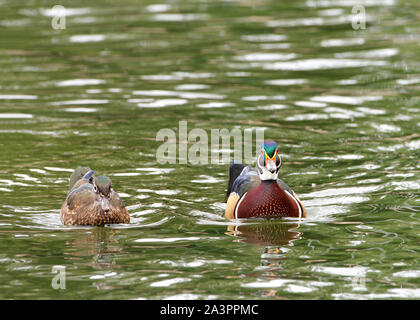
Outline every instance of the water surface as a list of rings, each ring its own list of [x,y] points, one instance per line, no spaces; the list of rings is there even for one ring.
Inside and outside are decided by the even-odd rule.
[[[164,1],[72,1],[67,8],[66,29],[53,30],[54,2],[0,0],[0,299],[361,299],[420,298],[419,231],[419,132],[420,44],[419,4],[416,0],[360,1],[239,1],[182,0]],[[179,121],[188,121],[188,129],[266,128],[265,137],[278,141],[283,160],[281,176],[299,195],[309,211],[307,220],[228,221],[223,218],[228,163],[200,165],[158,164],[156,134],[162,127],[178,131]],[[62,226],[58,213],[66,194],[70,174],[77,165],[87,165],[110,178],[131,212],[131,224],[99,228]],[[363,3],[367,14],[366,29],[352,29],[352,6]],[[66,290],[52,289],[53,267],[66,267]]]

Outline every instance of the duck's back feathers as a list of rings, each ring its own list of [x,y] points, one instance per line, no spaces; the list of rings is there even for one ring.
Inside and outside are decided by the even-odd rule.
[[[252,189],[258,186],[261,182],[261,181],[257,172],[257,171],[253,169],[249,166],[248,166],[243,169],[241,173],[236,179],[233,184],[231,193],[234,193],[233,192],[237,194],[241,197],[247,192]]]
[[[81,207],[87,207],[95,201],[97,197],[96,198],[96,193],[92,184],[88,183],[83,183],[83,184],[72,190],[69,194],[66,200],[66,203],[70,210],[76,210]]]
[[[75,169],[70,178],[69,187],[70,192],[74,187],[77,181],[78,182],[81,178],[82,180],[83,176],[91,170],[89,167],[84,167],[80,166]]]

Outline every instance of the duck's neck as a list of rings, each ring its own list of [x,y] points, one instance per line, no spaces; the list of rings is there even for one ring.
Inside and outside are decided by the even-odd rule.
[[[261,183],[266,184],[268,185],[277,183],[277,180],[273,180],[269,179],[271,180],[262,180]]]

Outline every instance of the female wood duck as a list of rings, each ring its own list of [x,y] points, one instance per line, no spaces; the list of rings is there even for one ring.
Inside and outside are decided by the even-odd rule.
[[[257,170],[253,169],[249,166],[246,167],[242,164],[234,161],[230,166],[229,171],[229,180],[227,194],[227,201],[225,213],[225,217],[229,219],[233,219],[257,217],[306,217],[306,210],[297,196],[290,187],[277,177],[281,164],[281,160],[277,143],[270,141],[264,141],[261,145],[261,153],[257,159]]]
[[[118,194],[113,189],[111,179],[106,176],[94,177],[94,171],[86,167],[78,167],[73,173],[70,179],[70,191],[61,208],[60,217],[62,222],[67,225],[84,225],[101,226],[105,224],[129,223],[130,217],[128,212]]]

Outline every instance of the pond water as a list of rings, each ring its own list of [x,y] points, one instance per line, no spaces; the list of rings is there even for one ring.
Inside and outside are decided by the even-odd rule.
[[[0,299],[361,299],[420,298],[420,205],[419,200],[420,90],[420,3],[416,0],[319,0],[279,1],[271,0],[76,1],[66,2],[66,20],[58,19],[54,1],[0,1]],[[306,220],[230,221],[223,219],[228,162],[201,164],[159,163],[155,152],[163,141],[156,141],[156,133],[165,127],[177,133],[180,121],[188,121],[188,130],[265,128],[265,137],[279,142],[283,165],[279,175],[296,191],[309,212]],[[79,165],[86,165],[112,178],[115,190],[121,194],[131,215],[131,224],[100,227],[70,227],[61,225],[58,213],[67,193],[70,173]],[[65,268],[65,289],[53,289],[57,268]],[[358,20],[365,11],[366,21]]]

